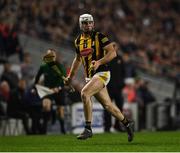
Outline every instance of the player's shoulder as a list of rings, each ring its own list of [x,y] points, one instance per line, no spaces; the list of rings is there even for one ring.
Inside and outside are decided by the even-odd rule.
[[[99,37],[103,37],[101,38],[106,37],[107,37],[107,34],[106,34],[102,32],[98,32],[97,30],[97,35],[98,33]]]
[[[109,43],[110,43],[109,37],[107,36],[108,35],[102,32],[97,32],[98,36],[100,42],[107,45]]]
[[[76,37],[74,41],[75,48],[78,48],[80,42],[81,34],[80,32]]]
[[[82,33],[78,33],[75,37],[75,40],[79,38],[80,38],[81,34]]]
[[[75,38],[75,45],[77,43],[81,36],[80,32]]]

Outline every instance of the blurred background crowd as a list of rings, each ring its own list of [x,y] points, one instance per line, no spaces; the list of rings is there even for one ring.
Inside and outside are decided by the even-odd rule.
[[[1,69],[0,73],[1,83],[0,87],[1,100],[6,101],[11,101],[8,92],[13,89],[17,90],[22,87],[22,88],[30,89],[38,66],[33,64],[33,60],[29,51],[24,49],[20,41],[18,36],[22,34],[26,35],[35,39],[39,39],[55,45],[71,48],[69,51],[73,50],[73,41],[79,31],[78,16],[84,13],[89,13],[94,16],[96,29],[106,34],[119,45],[120,50],[119,54],[124,62],[125,75],[122,82],[120,82],[122,87],[119,90],[124,98],[129,101],[138,101],[141,108],[150,102],[156,101],[156,97],[149,91],[149,82],[142,79],[138,76],[138,71],[155,76],[171,80],[173,83],[180,78],[180,22],[179,18],[180,10],[180,0],[105,0],[51,0],[51,1],[47,0],[0,0],[0,55]],[[15,54],[18,54],[18,66],[8,61],[9,57]],[[67,59],[65,57],[61,57],[62,62],[67,65]],[[75,82],[77,89],[81,88],[80,83]],[[141,117],[143,117],[146,110],[142,108]],[[177,82],[176,88],[178,91],[179,87]],[[23,114],[23,120],[27,116]],[[69,65],[66,66],[68,72]],[[141,128],[145,128],[143,124]],[[115,80],[120,78],[114,78]]]
[[[179,57],[180,59],[179,37],[180,31],[178,27],[180,26],[179,15],[179,0],[140,0],[136,1],[126,0],[120,0],[105,1],[101,0],[97,1],[83,0],[70,0],[64,1],[52,0],[54,1],[42,0],[38,1],[34,0],[25,1],[21,0],[2,0],[0,3],[1,36],[6,38],[9,34],[10,39],[14,39],[14,47],[16,44],[16,52],[21,52],[16,41],[16,32],[24,33],[31,36],[51,41],[59,45],[69,42],[71,43],[79,30],[78,23],[78,19],[79,15],[85,12],[90,12],[95,18],[96,28],[102,31],[106,34],[112,36],[112,39],[121,44],[122,51],[131,53],[136,56],[139,67],[152,73],[159,74],[163,76],[166,75],[170,77],[175,75],[176,71],[179,71]],[[12,50],[7,47],[7,49],[9,55]]]

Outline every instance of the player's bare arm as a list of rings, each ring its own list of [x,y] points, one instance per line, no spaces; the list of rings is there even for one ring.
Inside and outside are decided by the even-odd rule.
[[[79,55],[77,54],[76,54],[71,66],[70,72],[67,78],[66,77],[66,82],[64,83],[69,84],[72,78],[76,75],[79,68],[81,64],[81,59]]]
[[[113,44],[114,46],[114,43],[110,43],[110,44],[104,47],[105,52],[106,50],[106,55],[104,57],[97,61],[93,60],[95,61],[92,61],[92,68],[95,70],[97,70],[100,65],[103,65],[109,62],[114,58],[117,56],[116,49],[115,51]]]

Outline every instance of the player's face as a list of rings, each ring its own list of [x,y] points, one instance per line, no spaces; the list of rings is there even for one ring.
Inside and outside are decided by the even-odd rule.
[[[83,21],[82,24],[82,28],[83,32],[87,33],[85,32],[91,32],[93,30],[94,26],[94,22],[92,21]]]

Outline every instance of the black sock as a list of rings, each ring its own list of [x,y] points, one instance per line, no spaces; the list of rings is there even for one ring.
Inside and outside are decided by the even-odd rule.
[[[91,130],[91,122],[87,121],[85,123],[85,128]]]
[[[127,126],[129,122],[125,116],[124,118],[121,122],[123,123],[123,125]]]
[[[61,131],[64,135],[66,133],[64,125],[64,119],[60,118],[59,117],[60,128],[61,126]]]

